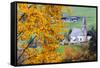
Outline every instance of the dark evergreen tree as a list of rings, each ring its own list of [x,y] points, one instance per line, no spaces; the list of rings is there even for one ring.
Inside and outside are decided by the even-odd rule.
[[[94,27],[92,27],[91,30],[88,31],[87,35],[92,36],[92,37],[89,42],[89,51],[92,53],[96,53],[97,49],[97,45],[96,41],[97,43],[96,34],[96,29],[95,31]]]

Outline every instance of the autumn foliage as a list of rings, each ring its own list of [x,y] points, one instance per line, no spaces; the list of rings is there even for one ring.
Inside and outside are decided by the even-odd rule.
[[[63,55],[56,52],[54,51],[58,48],[58,44],[59,40],[63,39],[64,37],[60,34],[61,30],[61,29],[63,26],[61,18],[61,12],[62,6],[50,5],[45,5],[47,6],[42,5],[28,4],[19,4],[21,3],[17,4],[18,8],[17,9],[17,38],[18,53],[18,57],[17,62],[19,64],[34,64],[45,63],[49,63],[62,62]],[[36,43],[36,47],[34,47],[30,48],[29,46],[35,45]],[[33,38],[33,41],[30,42],[30,39]],[[40,48],[40,49],[37,48],[41,47]]]

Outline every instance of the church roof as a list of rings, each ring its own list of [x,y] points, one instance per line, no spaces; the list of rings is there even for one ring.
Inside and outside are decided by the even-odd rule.
[[[83,33],[81,29],[77,28],[73,28],[71,33],[70,36],[83,36]]]

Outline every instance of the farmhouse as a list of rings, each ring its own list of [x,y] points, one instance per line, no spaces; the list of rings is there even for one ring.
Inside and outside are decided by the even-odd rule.
[[[79,21],[80,17],[76,16],[69,16],[65,17],[60,18],[65,22],[75,22]]]

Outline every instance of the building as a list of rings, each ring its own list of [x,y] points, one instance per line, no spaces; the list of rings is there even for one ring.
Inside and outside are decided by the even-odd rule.
[[[87,33],[86,22],[86,17],[82,17],[82,22],[81,29],[77,28],[72,28],[70,35],[69,33],[69,38],[70,40],[69,41],[65,39],[61,42],[59,43],[63,45],[66,43],[79,43],[88,41],[93,37],[88,35],[87,37]]]
[[[69,22],[73,23],[76,22],[76,24],[78,20],[79,22],[80,18],[81,17],[75,16],[68,16],[67,17],[63,17],[61,18],[64,22],[68,22],[71,23]]]
[[[87,36],[87,40],[86,41],[86,36],[84,34],[81,29],[75,28],[73,28],[71,33],[70,36],[70,41],[68,42],[73,43],[79,43],[83,42],[88,41],[92,38],[91,36]]]

